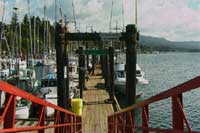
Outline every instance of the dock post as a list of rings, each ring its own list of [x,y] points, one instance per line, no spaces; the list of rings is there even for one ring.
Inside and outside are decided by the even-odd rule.
[[[109,65],[110,71],[110,98],[113,102],[114,100],[115,91],[114,86],[114,51],[113,47],[109,47],[109,53],[110,51],[109,56],[109,61],[110,67]]]
[[[87,72],[89,69],[89,55],[86,55],[86,60]],[[86,50],[88,50],[88,42],[86,42]]]
[[[110,78],[109,74],[110,76],[109,66],[109,62],[108,55],[106,55],[104,56],[104,60],[105,64],[104,62],[105,76],[105,83],[106,87],[110,88],[109,87],[110,85],[109,84],[109,76]]]
[[[92,75],[94,75],[95,67],[95,55],[92,55]]]
[[[128,104],[131,105],[135,103],[136,89],[136,65],[137,59],[136,48],[136,44],[137,30],[135,25],[127,25],[126,30],[126,62],[126,91],[128,99]]]
[[[66,84],[64,78],[64,47],[65,41],[64,37],[65,33],[64,29],[62,25],[58,23],[56,23],[56,33],[57,33],[55,37],[55,43],[56,55],[57,71],[57,90],[58,102],[58,106],[65,108],[66,108],[66,100],[62,100],[64,99],[67,99],[66,94]],[[63,113],[61,113],[61,121],[59,122],[64,123],[65,120],[64,119],[65,114]],[[60,126],[59,131],[62,131],[62,127],[61,128]]]
[[[80,98],[83,98],[83,90],[85,87],[85,56],[83,54],[83,48],[81,47],[80,46],[78,52],[79,50],[79,84],[80,94]]]
[[[67,53],[65,53],[66,55],[65,54],[65,59],[66,65],[65,63],[66,67],[66,98],[67,96],[66,103],[66,108],[69,109],[70,109],[70,104],[69,97],[70,99],[69,95],[69,91],[70,93],[69,88],[70,88],[69,85],[69,79],[70,81],[69,72],[69,58]]]

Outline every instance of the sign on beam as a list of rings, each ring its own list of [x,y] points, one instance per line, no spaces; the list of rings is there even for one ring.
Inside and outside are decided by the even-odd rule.
[[[90,55],[106,55],[111,53],[107,50],[85,50],[84,49],[83,54]]]

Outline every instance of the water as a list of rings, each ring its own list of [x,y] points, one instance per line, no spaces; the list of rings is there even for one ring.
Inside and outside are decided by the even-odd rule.
[[[200,75],[200,53],[163,53],[161,54],[148,54],[140,55],[138,61],[143,71],[145,71],[145,78],[149,80],[149,84],[145,86],[137,88],[138,90],[142,90],[143,94],[139,101],[160,93],[188,80]],[[172,128],[171,105],[171,98],[163,101],[155,103],[150,105],[150,126],[155,128],[157,127],[168,128]],[[197,100],[200,100],[200,89],[196,89],[196,90],[188,92],[183,95],[184,110],[191,126],[193,130],[200,131],[200,102]],[[136,118],[139,123],[141,123],[140,117]],[[137,113],[139,117],[142,114]]]

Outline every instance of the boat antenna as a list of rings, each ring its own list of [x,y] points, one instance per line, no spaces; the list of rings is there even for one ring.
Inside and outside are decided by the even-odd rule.
[[[72,5],[73,11],[73,15],[74,23],[75,31],[76,33],[77,29],[76,17],[74,4],[74,1],[72,0]]]
[[[112,29],[112,18],[113,12],[114,0],[112,0],[111,11],[110,21],[109,28],[110,33]]]

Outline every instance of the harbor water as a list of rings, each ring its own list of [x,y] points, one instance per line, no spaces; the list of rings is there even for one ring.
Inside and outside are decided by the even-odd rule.
[[[136,101],[141,101],[159,93],[169,89],[184,82],[193,78],[200,75],[200,53],[178,53],[173,52],[173,53],[148,54],[141,54],[138,58],[138,62],[142,69],[145,73],[145,78],[149,80],[149,85],[137,85],[137,91],[143,91],[143,95]],[[172,118],[171,111],[172,113],[171,102],[171,97],[169,99],[154,103],[149,106],[150,126],[154,128],[158,127],[163,128],[172,128]],[[200,88],[183,94],[183,99],[184,109],[187,117],[192,128],[197,131],[200,131],[200,117],[198,114],[200,110]],[[136,111],[137,115],[136,120],[139,125],[141,124],[141,114],[139,110]],[[123,102],[121,102],[121,103],[123,107]]]

